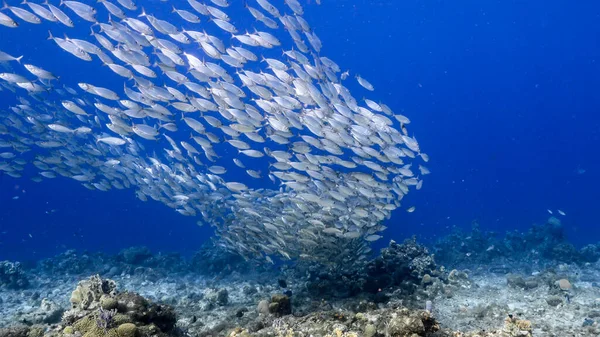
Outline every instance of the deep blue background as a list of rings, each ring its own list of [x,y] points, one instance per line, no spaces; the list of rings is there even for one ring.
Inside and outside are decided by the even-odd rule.
[[[425,178],[423,189],[408,196],[404,205],[417,205],[414,214],[397,209],[388,225],[387,238],[400,239],[415,234],[427,240],[433,240],[456,226],[466,228],[476,219],[484,229],[499,231],[528,228],[532,223],[546,221],[548,208],[565,210],[567,217],[561,217],[571,240],[578,245],[600,241],[598,206],[600,202],[600,99],[598,94],[600,87],[600,3],[563,1],[430,1],[414,0],[392,1],[324,1],[320,7],[314,1],[303,1],[308,19],[323,42],[322,54],[334,60],[342,67],[367,78],[377,88],[371,99],[380,100],[411,118],[410,132],[414,134],[431,160],[427,165],[433,173]],[[0,174],[0,259],[26,259],[52,255],[67,248],[112,251],[141,243],[155,250],[177,250],[186,254],[197,248],[210,234],[210,229],[195,226],[196,219],[184,217],[156,202],[142,203],[129,191],[92,192],[73,181],[58,179],[36,184],[26,179],[15,179]],[[60,30],[45,23],[41,27],[25,24],[17,29],[0,28],[0,50],[15,54],[26,54],[29,63],[41,65],[75,82],[86,81],[119,89],[123,83],[106,69],[98,70],[100,64],[80,62],[46,40],[48,26]],[[13,101],[5,92],[0,92],[2,109]],[[363,92],[353,80],[346,84],[355,92]],[[153,2],[145,6],[149,12],[161,5]],[[239,9],[227,11],[235,22]]]

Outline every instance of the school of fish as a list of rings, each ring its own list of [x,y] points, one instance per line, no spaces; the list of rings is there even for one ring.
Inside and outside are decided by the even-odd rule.
[[[48,30],[49,42],[55,44],[73,62],[92,62],[123,80],[123,88],[117,91],[99,86],[91,76],[77,83],[66,83],[43,65],[27,63],[27,55],[17,57],[8,50],[0,50],[0,90],[13,93],[19,104],[0,108],[0,172],[19,179],[29,166],[37,171],[34,181],[66,176],[93,190],[134,189],[139,200],[153,199],[215,228],[218,245],[250,259],[303,259],[334,263],[350,263],[366,258],[372,242],[380,239],[384,224],[411,188],[420,189],[428,169],[412,162],[430,160],[406,129],[411,120],[374,99],[356,99],[343,83],[350,80],[361,96],[373,95],[374,86],[358,74],[352,78],[333,61],[321,54],[322,42],[303,17],[304,9],[299,0],[257,0],[241,1],[225,0],[183,1],[152,15],[132,0],[37,2],[27,0],[17,4],[5,4],[0,13],[1,34],[17,34],[19,27]],[[224,179],[231,164],[267,188],[252,188],[241,182]],[[89,25],[92,35],[58,37],[52,29]],[[232,18],[227,14],[235,5],[248,16]],[[249,181],[245,176],[236,180]]]

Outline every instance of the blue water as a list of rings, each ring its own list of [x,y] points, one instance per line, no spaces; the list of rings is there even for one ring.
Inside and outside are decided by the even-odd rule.
[[[596,42],[600,32],[600,5],[593,2],[541,1],[365,1],[323,0],[319,7],[312,1],[303,1],[308,20],[324,43],[322,54],[337,62],[341,67],[368,79],[377,88],[371,99],[383,102],[412,119],[409,129],[432,159],[427,165],[433,173],[425,178],[423,190],[410,192],[403,205],[416,205],[414,214],[397,209],[389,221],[385,239],[401,240],[414,234],[430,243],[456,227],[468,229],[474,219],[487,231],[527,230],[532,223],[545,221],[549,215],[545,209],[566,211],[567,215],[561,218],[570,240],[578,245],[600,242],[597,208],[600,203],[600,114],[600,47]],[[75,181],[60,178],[37,183],[0,174],[0,259],[34,259],[51,256],[68,248],[113,252],[132,245],[145,245],[154,250],[192,252],[211,236],[210,228],[196,226],[196,219],[184,217],[154,200],[144,203],[135,198],[133,191],[90,192]],[[61,75],[61,80],[73,83],[84,81],[121,91],[123,81],[107,69],[99,69],[99,62],[87,63],[68,55],[46,39],[48,28],[58,37],[65,31],[70,36],[83,37],[87,28],[64,29],[55,24],[44,23],[38,26],[24,24],[18,29],[0,28],[0,49],[15,55],[25,54],[26,62],[39,65]],[[149,12],[165,7],[164,3],[140,1]],[[5,91],[0,93],[2,108],[15,102]],[[229,174],[248,180],[231,166]],[[269,181],[243,181],[254,187]],[[348,81],[351,90],[360,89],[353,81]],[[236,12],[227,10],[235,22]]]

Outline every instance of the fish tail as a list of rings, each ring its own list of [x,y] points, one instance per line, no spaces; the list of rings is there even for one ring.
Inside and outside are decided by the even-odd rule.
[[[7,3],[5,2],[7,1],[3,1],[3,6],[0,10],[10,9],[9,8],[9,7]]]
[[[144,6],[143,8],[142,6],[142,13],[137,16],[140,17],[146,17],[147,15],[145,12]]]
[[[174,5],[172,5],[172,9],[171,13],[173,13],[177,12],[177,10]]]
[[[15,62],[16,61],[19,63],[21,63],[21,59],[22,59],[24,55],[20,55],[22,56],[15,58]]]
[[[48,40],[54,40],[54,36],[52,34],[50,30],[48,30],[49,36],[47,39]]]
[[[27,0],[24,0],[20,3],[24,5],[25,4],[27,4]]]

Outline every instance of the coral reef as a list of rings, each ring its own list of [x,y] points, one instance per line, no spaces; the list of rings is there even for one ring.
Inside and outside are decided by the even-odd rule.
[[[376,302],[385,302],[387,298],[384,291],[398,288],[407,294],[415,293],[424,288],[435,285],[431,290],[439,288],[439,284],[447,276],[441,269],[437,267],[434,259],[425,246],[418,244],[415,238],[405,240],[402,244],[391,241],[388,247],[382,249],[381,254],[371,261],[362,264],[358,263],[353,265],[330,267],[314,263],[300,263],[287,272],[288,278],[305,283],[305,289],[312,298],[346,298],[356,296],[362,293],[366,293],[374,297]]]
[[[378,292],[382,289],[394,286],[399,286],[408,291],[414,291],[424,278],[427,279],[426,283],[432,283],[431,278],[441,276],[439,269],[437,269],[433,256],[429,253],[426,247],[417,243],[415,238],[407,240],[401,244],[391,241],[388,247],[382,250],[380,255],[366,265],[366,282],[363,288],[368,292]]]
[[[99,253],[93,253],[83,252],[79,253],[75,250],[68,250],[51,258],[44,259],[38,262],[39,269],[49,273],[58,274],[60,273],[76,275],[98,273],[102,271],[109,259],[105,254]]]
[[[3,287],[11,289],[23,289],[29,287],[29,281],[24,271],[19,262],[0,261],[0,287]]]
[[[101,298],[107,296],[114,296],[116,293],[116,284],[114,281],[107,279],[102,279],[99,275],[95,275],[86,280],[80,281],[77,287],[71,295],[70,301],[73,309],[84,310],[92,310],[101,306],[100,303]]]
[[[236,271],[238,273],[244,273],[250,271],[250,265],[240,256],[223,249],[215,244],[211,241],[208,241],[203,244],[199,251],[195,253],[190,262],[190,268],[202,274],[214,276],[224,277]]]
[[[119,253],[117,257],[124,262],[128,264],[141,265],[148,261],[152,259],[153,255],[149,248],[143,246],[139,247],[132,247],[124,249]]]
[[[501,242],[491,233],[480,232],[475,225],[473,236],[464,238],[465,245],[446,246],[448,256],[464,255],[462,262],[445,269],[424,245],[412,238],[401,243],[392,242],[371,260],[366,259],[344,265],[321,264],[305,260],[261,266],[213,251],[207,246],[190,261],[176,254],[154,254],[143,246],[127,249],[114,256],[69,251],[26,270],[17,263],[4,264],[11,273],[25,278],[30,287],[17,289],[3,285],[0,295],[0,326],[6,326],[0,336],[46,337],[105,336],[119,337],[168,336],[184,334],[191,336],[372,336],[458,336],[479,337],[600,335],[600,323],[600,262],[590,262],[571,254],[575,260],[563,262],[553,256],[559,248],[569,246],[556,219],[521,235],[528,240],[506,239]],[[565,243],[543,253],[539,250],[549,242]],[[80,271],[96,275],[82,281]],[[542,239],[544,235],[532,234],[535,229],[554,237]],[[521,247],[508,254],[501,253],[508,247]],[[137,292],[117,291],[117,281],[121,288]],[[590,244],[584,251],[595,252]],[[538,245],[529,250],[528,244]],[[503,328],[500,323],[507,317]]]
[[[533,266],[541,269],[550,264],[565,262],[582,264],[599,261],[600,257],[600,247],[596,245],[587,245],[578,251],[573,244],[568,242],[561,221],[554,217],[550,217],[542,225],[534,224],[527,232],[508,232],[503,238],[498,238],[496,232],[483,232],[477,222],[473,222],[471,232],[467,233],[457,231],[439,240],[435,245],[434,250],[436,261],[446,266],[462,267],[475,264],[488,265],[491,272],[507,273],[511,271],[505,266],[521,263],[524,269]]]
[[[86,280],[81,281],[71,295],[72,308],[64,313],[60,324],[44,335],[55,337],[67,337],[76,334],[86,337],[157,337],[180,336],[181,332],[175,328],[176,318],[174,310],[169,306],[165,305],[153,304],[138,294],[130,292],[117,292],[115,281],[101,278],[95,275]]]

